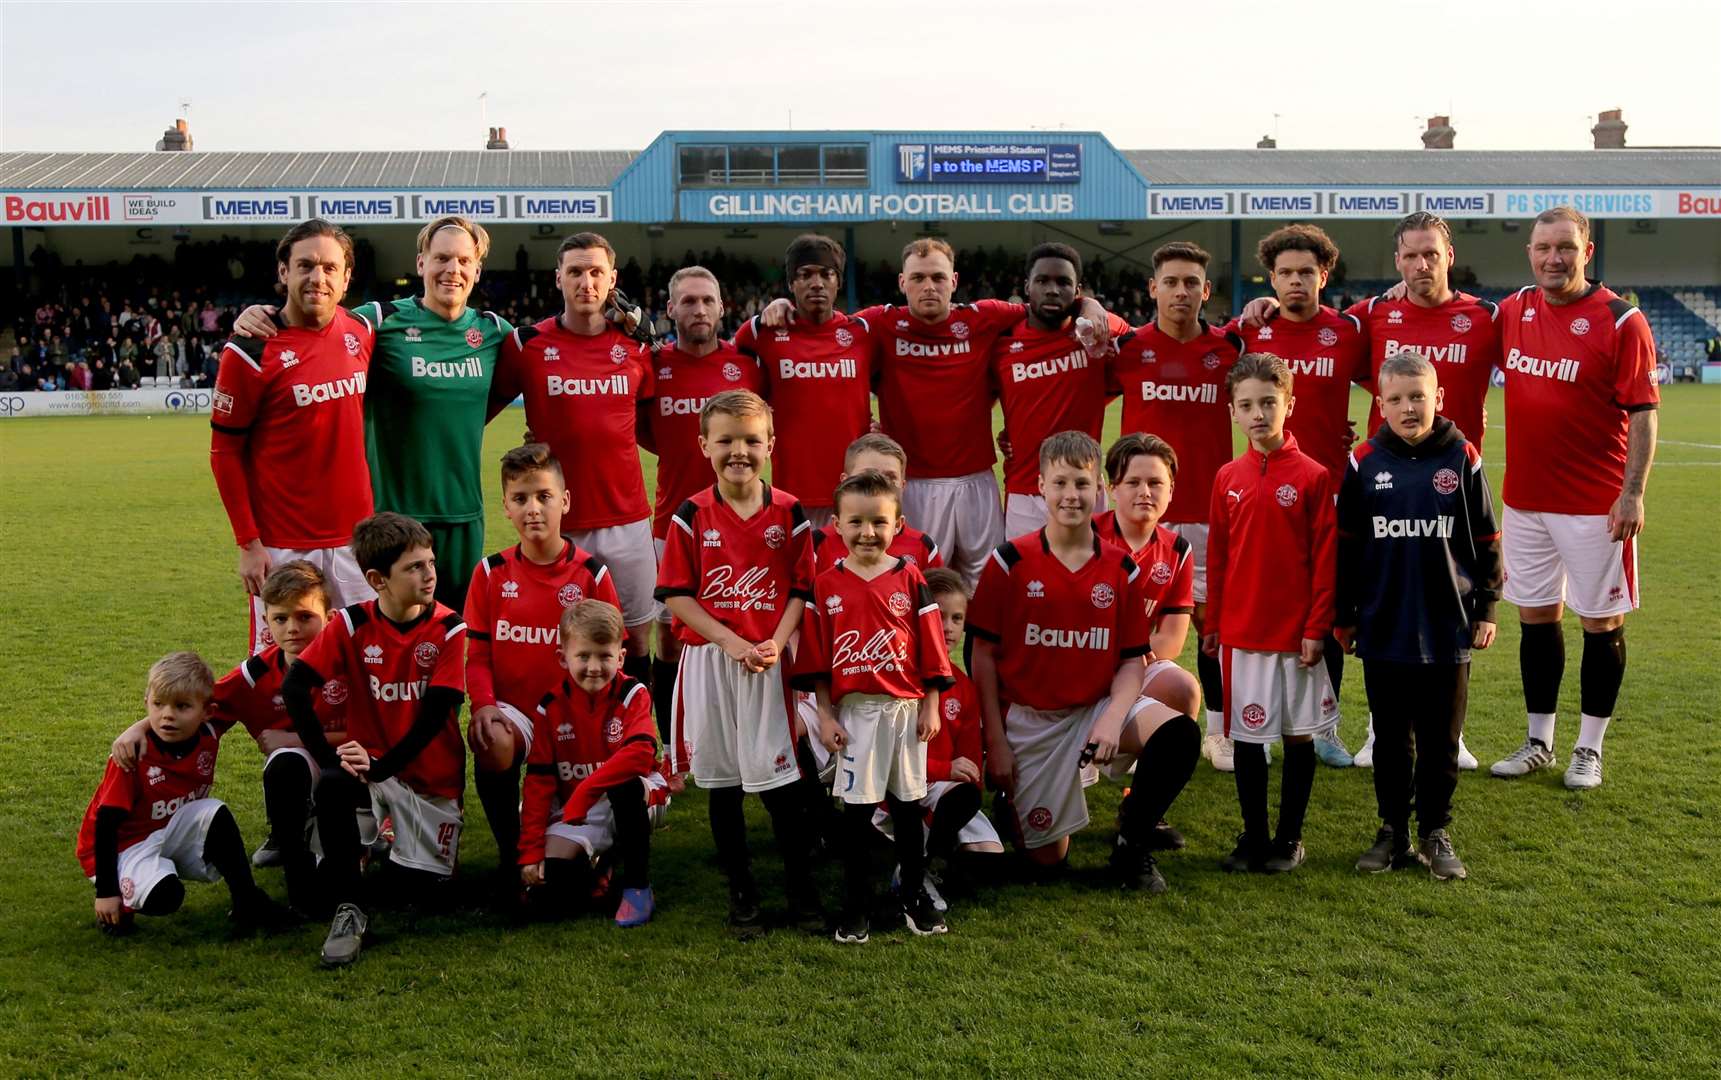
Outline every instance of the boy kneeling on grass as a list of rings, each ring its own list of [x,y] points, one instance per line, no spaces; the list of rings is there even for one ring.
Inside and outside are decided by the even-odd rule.
[[[240,931],[283,925],[290,916],[254,884],[246,849],[233,815],[223,802],[210,797],[220,735],[206,715],[214,689],[214,674],[195,652],[173,652],[150,668],[145,700],[149,730],[135,769],[126,770],[111,759],[81,825],[76,853],[85,874],[95,886],[94,911],[102,931],[114,936],[131,931],[135,913],[161,917],[179,910],[186,896],[182,880],[227,881],[234,905],[229,916]]]
[[[1417,351],[1402,351],[1386,359],[1379,372],[1377,400],[1385,425],[1352,453],[1338,499],[1339,565],[1336,639],[1361,657],[1375,733],[1374,782],[1381,825],[1374,844],[1358,859],[1357,869],[1368,872],[1427,865],[1435,879],[1466,878],[1467,872],[1448,835],[1467,700],[1471,648],[1487,649],[1495,635],[1494,611],[1502,581],[1500,533],[1479,452],[1449,420],[1436,414],[1444,399],[1433,364]],[[1413,851],[1408,829],[1414,800],[1420,843]]]
[[[668,784],[658,768],[659,741],[649,690],[643,683],[621,672],[625,633],[622,614],[613,603],[587,599],[566,610],[560,622],[561,653],[567,674],[561,685],[543,697],[535,711],[521,814],[519,872],[536,908],[547,915],[572,914],[587,904],[614,850],[622,893],[614,921],[623,928],[643,925],[651,919],[655,905],[649,877],[651,810],[668,802]]]
[[[376,839],[377,823],[392,816],[396,835],[383,869],[386,888],[399,901],[445,901],[458,858],[465,779],[465,745],[456,719],[464,696],[465,625],[460,615],[433,599],[437,577],[430,535],[421,523],[399,514],[384,511],[354,525],[352,552],[378,598],[341,609],[289,668],[280,692],[301,742],[322,770],[315,791],[317,825],[324,856],[318,867],[324,901],[335,913],[320,956],[325,967],[350,964],[359,957],[369,920],[360,902],[361,857]],[[349,685],[347,741],[331,747],[312,697],[335,678]],[[361,819],[354,809],[372,811]]]

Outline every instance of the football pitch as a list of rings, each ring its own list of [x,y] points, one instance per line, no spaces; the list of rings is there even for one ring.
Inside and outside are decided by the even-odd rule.
[[[347,971],[317,969],[323,924],[258,939],[229,940],[224,886],[190,886],[184,911],[116,942],[97,933],[73,841],[113,735],[140,715],[144,672],[164,651],[193,647],[221,674],[242,658],[243,610],[230,534],[208,470],[208,420],[198,417],[6,420],[0,434],[0,1075],[739,1076],[1716,1076],[1721,1068],[1721,859],[1711,847],[1721,821],[1721,633],[1716,522],[1721,520],[1721,387],[1666,386],[1640,560],[1644,609],[1628,621],[1629,666],[1597,791],[1577,796],[1559,781],[1577,729],[1580,632],[1569,616],[1555,769],[1516,782],[1492,780],[1485,768],[1523,740],[1515,613],[1502,604],[1499,642],[1475,660],[1467,741],[1485,767],[1460,778],[1452,833],[1471,880],[1438,884],[1423,874],[1358,875],[1352,864],[1376,829],[1370,771],[1319,769],[1307,820],[1308,863],[1288,877],[1226,876],[1218,867],[1240,826],[1232,779],[1203,763],[1170,815],[1190,844],[1160,861],[1171,892],[1153,899],[1111,889],[1103,871],[1119,788],[1090,789],[1094,825],[1075,840],[1068,884],[990,888],[952,908],[948,936],[918,940],[897,929],[856,948],[780,930],[755,943],[731,941],[701,792],[678,797],[652,851],[658,915],[648,927],[623,933],[604,918],[516,928],[481,910],[417,918],[382,911],[362,961]],[[260,754],[240,735],[222,752],[215,794],[231,804],[250,847],[265,836]],[[769,914],[781,905],[779,865],[762,807],[748,799],[750,838]],[[463,867],[478,881],[496,858],[475,792],[468,792]],[[1343,690],[1344,737],[1355,750],[1365,727],[1360,664],[1350,662]],[[488,462],[519,439],[524,414],[510,410],[488,430]],[[498,504],[491,507],[488,550],[514,542]],[[1503,431],[1488,435],[1489,477],[1498,499]],[[260,871],[259,883],[281,897],[279,871]],[[834,898],[839,867],[820,871]]]

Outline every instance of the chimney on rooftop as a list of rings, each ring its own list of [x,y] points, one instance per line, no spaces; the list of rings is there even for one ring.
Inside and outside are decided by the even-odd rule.
[[[1599,114],[1597,122],[1591,129],[1595,149],[1626,149],[1626,132],[1628,125],[1622,120],[1622,109],[1605,110]]]
[[[159,151],[189,151],[193,149],[193,142],[186,119],[180,118],[175,121],[174,127],[167,129],[155,145],[155,149]]]
[[[510,149],[507,139],[505,127],[490,127],[487,140],[485,150],[506,150]]]
[[[1256,145],[1256,149],[1276,149],[1276,139],[1268,135],[1263,135]]]
[[[1454,148],[1455,130],[1450,123],[1450,116],[1441,116],[1428,117],[1426,130],[1420,135],[1425,149],[1436,150],[1449,150]]]

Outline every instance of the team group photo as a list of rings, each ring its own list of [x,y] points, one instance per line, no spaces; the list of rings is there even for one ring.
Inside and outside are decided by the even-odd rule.
[[[1120,151],[1103,135],[1035,127],[859,129],[823,90],[782,121],[709,105],[638,153],[523,150],[493,125],[481,150],[419,151],[451,126],[425,116],[392,133],[235,127],[216,87],[198,103],[224,147],[182,117],[143,152],[96,124],[72,138],[7,110],[0,176],[10,238],[0,428],[7,668],[4,892],[17,935],[5,955],[7,1073],[759,1075],[1698,1075],[1713,1067],[1717,882],[1702,837],[1720,807],[1713,535],[1721,446],[1721,115],[1680,97],[1643,96],[1644,126],[1680,145],[1640,149],[1615,109],[1573,139],[1493,128],[1470,92],[1481,150],[1455,151],[1454,117],[1431,117],[1414,152],[1321,129],[1311,118],[1246,150]],[[27,3],[6,11],[8,83],[54,70],[17,49],[67,31],[66,12]],[[473,110],[535,117],[508,74],[458,80]],[[600,14],[604,6],[499,6],[499,24]],[[615,134],[528,129],[535,144],[590,146],[629,136]],[[436,9],[354,3],[347,15],[385,20]],[[1137,141],[1130,120],[1056,115]],[[694,85],[665,75],[663,115]]]

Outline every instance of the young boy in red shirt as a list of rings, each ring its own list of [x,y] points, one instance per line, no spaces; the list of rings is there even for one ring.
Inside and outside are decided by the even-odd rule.
[[[650,695],[644,684],[620,672],[624,651],[625,628],[619,608],[611,601],[585,600],[564,611],[560,623],[563,680],[537,703],[521,813],[519,872],[521,883],[532,890],[541,887],[549,913],[562,914],[579,909],[591,895],[601,861],[615,851],[622,893],[614,918],[619,927],[641,926],[651,919],[655,905],[649,878],[650,810],[667,802],[667,785],[657,766],[659,746]]]
[[[468,741],[474,757],[475,785],[498,848],[499,892],[504,901],[517,897],[517,863],[520,828],[520,767],[534,741],[533,716],[537,704],[567,674],[559,665],[561,619],[565,611],[590,598],[621,606],[607,565],[563,534],[560,527],[571,502],[560,463],[545,443],[531,443],[508,450],[501,462],[503,506],[520,542],[483,559],[472,572],[465,602],[468,648],[465,677],[471,701]]]
[[[1121,885],[1158,894],[1167,888],[1151,852],[1150,833],[1190,778],[1199,755],[1200,728],[1189,716],[1142,694],[1151,633],[1145,575],[1125,552],[1098,539],[1091,522],[1099,484],[1100,447],[1087,433],[1070,430],[1042,441],[1038,482],[1050,515],[1044,529],[1005,542],[988,559],[968,615],[970,668],[979,691],[986,732],[985,769],[991,783],[1010,796],[1029,861],[1046,871],[1063,867],[1071,835],[1089,824],[1084,788],[1098,779],[1096,767],[1118,780],[1136,766],[1131,792],[1124,800],[1111,866]]]
[[[834,489],[835,522],[848,553],[818,577],[798,651],[796,685],[815,691],[822,745],[838,758],[833,794],[844,804],[846,903],[834,937],[840,944],[868,941],[873,892],[868,875],[874,808],[883,802],[890,812],[900,873],[900,894],[907,926],[916,936],[944,933],[948,926],[923,887],[925,850],[919,802],[927,796],[927,744],[940,727],[939,692],[952,682],[937,608],[917,567],[889,552],[901,519],[900,490],[881,473],[866,471],[847,477]]]
[[[1227,734],[1235,744],[1235,779],[1245,828],[1234,851],[1224,860],[1224,869],[1281,873],[1293,870],[1305,859],[1301,835],[1316,763],[1313,737],[1334,724],[1338,707],[1323,659],[1323,643],[1331,631],[1335,605],[1336,517],[1332,476],[1320,462],[1302,453],[1284,429],[1296,403],[1290,369],[1280,357],[1247,352],[1226,376],[1232,419],[1249,439],[1249,449],[1220,470],[1212,493],[1208,559],[1208,617],[1201,648],[1222,662]],[[1266,744],[1283,739],[1285,760],[1277,837],[1268,837]]]
[[[354,556],[378,598],[341,609],[289,669],[280,693],[302,743],[323,770],[316,789],[318,829],[325,856],[319,867],[325,899],[336,911],[321,956],[324,966],[348,965],[359,957],[369,920],[359,902],[361,854],[375,839],[375,823],[392,816],[396,835],[383,870],[395,898],[444,896],[457,861],[465,780],[464,746],[456,719],[464,696],[465,625],[460,616],[434,600],[436,570],[430,535],[423,525],[398,513],[383,512],[357,523],[353,536]],[[349,684],[347,741],[331,747],[312,705],[312,696],[337,677]],[[352,809],[369,805],[372,814],[362,829]]]
[[[215,686],[212,672],[196,653],[178,652],[165,657],[150,668],[145,699],[148,733],[135,769],[127,770],[111,759],[79,829],[77,854],[84,873],[95,886],[94,910],[101,930],[113,936],[131,931],[135,914],[162,916],[178,911],[185,897],[183,880],[227,881],[233,900],[232,919],[243,929],[280,924],[286,914],[255,885],[238,826],[226,804],[210,797],[220,736],[206,713]]]
[[[774,444],[770,407],[752,391],[731,391],[712,396],[701,411],[701,443],[717,481],[682,504],[673,515],[655,593],[674,615],[673,629],[684,645],[674,695],[671,758],[676,774],[689,772],[710,794],[709,810],[714,843],[730,889],[729,927],[739,938],[754,938],[764,930],[747,845],[742,801],[745,793],[758,793],[770,814],[784,862],[791,921],[803,929],[823,934],[827,923],[811,872],[804,811],[811,799],[797,761],[782,663],[813,589],[812,529],[795,497],[762,481]]]
[[[261,592],[266,626],[273,643],[251,656],[216,683],[209,709],[210,719],[221,733],[235,723],[242,724],[265,756],[262,784],[271,835],[252,857],[255,867],[283,866],[290,904],[304,914],[322,914],[315,883],[313,791],[321,770],[298,738],[279,692],[288,667],[327,624],[328,606],[325,579],[318,567],[303,559],[277,565],[265,579]],[[328,740],[344,743],[346,704],[350,690],[344,678],[327,681],[312,702]],[[148,745],[149,722],[143,719],[114,741],[110,755],[121,768],[132,770]]]

